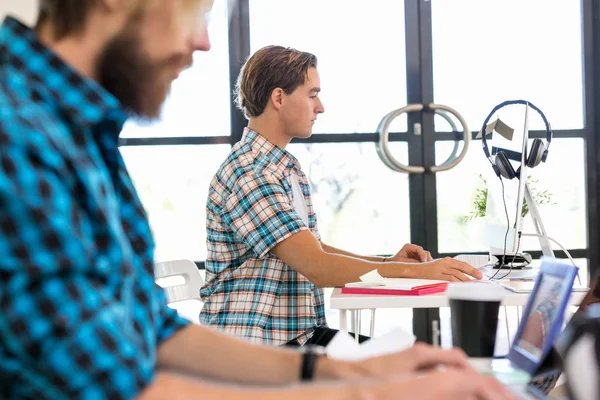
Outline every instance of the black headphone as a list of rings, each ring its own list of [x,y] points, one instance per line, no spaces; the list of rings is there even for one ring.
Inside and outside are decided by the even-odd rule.
[[[552,131],[550,125],[542,111],[530,102],[523,100],[510,100],[497,105],[486,118],[484,122],[481,130],[483,151],[490,162],[495,172],[498,177],[503,177],[510,180],[520,176],[520,166],[516,171],[509,160],[512,159],[521,162],[520,153],[508,151],[510,150],[492,148],[493,154],[490,153],[487,143],[486,137],[487,133],[486,131],[487,125],[492,116],[499,110],[505,106],[519,104],[526,105],[537,111],[543,120],[546,130],[546,144],[539,138],[534,139],[528,155],[526,155],[526,167],[531,168],[536,167],[542,162],[546,161],[550,144],[552,139]],[[495,154],[495,158],[491,157]]]

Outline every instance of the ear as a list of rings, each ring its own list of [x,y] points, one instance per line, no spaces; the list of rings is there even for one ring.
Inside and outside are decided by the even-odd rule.
[[[282,89],[281,88],[277,88],[272,91],[270,99],[271,103],[272,103],[276,110],[278,110],[282,107],[283,103],[284,93]]]

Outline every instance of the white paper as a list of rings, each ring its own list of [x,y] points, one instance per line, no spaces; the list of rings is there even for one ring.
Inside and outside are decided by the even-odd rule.
[[[378,269],[375,269],[361,276],[360,277],[360,281],[366,283],[383,283],[385,279],[385,278],[380,275],[377,270]]]
[[[326,348],[327,353],[330,358],[338,360],[351,361],[359,361],[367,358],[389,354],[401,351],[411,347],[416,342],[416,337],[399,328],[397,328],[384,335],[371,339],[361,344],[357,343],[352,337],[345,332],[341,331],[337,333]]]

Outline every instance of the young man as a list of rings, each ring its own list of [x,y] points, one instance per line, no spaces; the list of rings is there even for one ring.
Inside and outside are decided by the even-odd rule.
[[[205,25],[199,23],[210,5],[206,0],[40,0],[40,20],[34,32],[10,17],[0,26],[0,291],[0,397],[6,399],[97,399],[197,399],[297,399],[320,395],[330,398],[389,398],[398,391],[424,397],[476,395],[492,399],[498,383],[481,377],[468,368],[465,356],[457,352],[442,352],[423,346],[401,353],[357,363],[343,363],[312,355],[252,345],[204,327],[189,325],[166,306],[163,291],[153,282],[153,242],[147,220],[117,147],[118,136],[127,115],[155,118],[174,78],[191,62],[193,51],[210,49]],[[289,387],[300,380],[301,373],[317,380],[352,379],[354,383]],[[412,377],[417,371],[443,363],[450,366],[450,373],[435,372],[420,380]],[[461,389],[453,389],[458,380]]]
[[[407,244],[391,258],[356,255],[321,242],[307,179],[294,156],[285,150],[292,138],[309,138],[314,122],[325,109],[318,96],[321,89],[316,57],[312,54],[278,46],[268,46],[258,51],[247,61],[238,79],[238,104],[249,120],[247,129],[211,182],[207,206],[207,281],[201,292],[205,304],[201,314],[201,321],[261,343],[302,345],[306,343],[326,345],[336,332],[326,327],[322,287],[339,287],[349,282],[358,281],[360,276],[375,269],[385,277],[424,278],[454,281],[468,281],[467,274],[480,279],[480,272],[466,264],[449,258],[432,262],[430,254],[418,246]]]

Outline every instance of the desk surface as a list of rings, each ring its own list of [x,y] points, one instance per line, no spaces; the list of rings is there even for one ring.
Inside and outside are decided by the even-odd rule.
[[[449,306],[447,297],[445,293],[438,293],[429,295],[415,296],[373,295],[342,294],[340,288],[335,288],[330,298],[330,309],[366,309],[389,308],[437,308]],[[530,293],[515,293],[506,289],[506,294],[501,305],[510,306],[525,306],[530,295]],[[587,292],[572,292],[569,302],[570,305],[578,305],[582,300]]]

